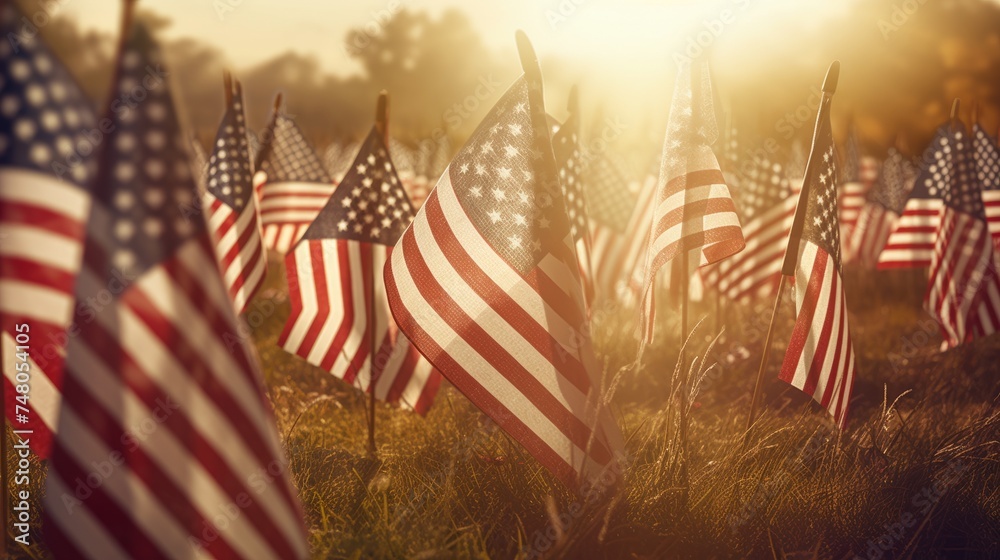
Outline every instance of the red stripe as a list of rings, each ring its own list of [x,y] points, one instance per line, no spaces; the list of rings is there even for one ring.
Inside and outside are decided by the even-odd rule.
[[[831,334],[836,307],[833,303],[835,301],[836,275],[832,273],[823,277],[822,283],[825,284],[828,277],[831,281],[829,298],[826,302],[825,316],[822,318],[823,324],[820,334],[819,340],[815,342],[815,348],[804,385],[801,390],[810,396],[814,395],[821,374],[823,370],[826,354],[830,347]],[[821,291],[816,292],[816,308],[819,308],[819,298],[823,296]]]
[[[831,397],[840,379],[845,375],[846,371],[841,371],[842,366],[847,366],[847,362],[842,362],[842,354],[843,342],[846,337],[847,328],[846,319],[846,307],[843,300],[844,294],[841,293],[841,300],[838,304],[836,295],[842,290],[839,274],[834,271],[832,277],[830,305],[828,315],[832,316],[834,312],[840,311],[839,321],[833,338],[834,360],[820,401],[821,405],[828,409]]]
[[[80,240],[84,234],[83,223],[68,217],[64,214],[41,206],[0,198],[2,202],[0,213],[0,223],[11,224],[22,224],[73,240]]]

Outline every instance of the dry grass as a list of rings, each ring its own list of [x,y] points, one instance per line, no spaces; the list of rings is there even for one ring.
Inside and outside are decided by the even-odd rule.
[[[729,333],[712,349],[708,325],[703,325],[687,347],[691,368],[676,366],[680,343],[668,334],[649,351],[643,369],[622,374],[616,385],[616,410],[627,437],[629,464],[601,500],[582,500],[565,489],[453,389],[444,389],[426,419],[379,405],[377,413],[379,461],[367,460],[363,402],[357,393],[273,345],[287,313],[276,275],[264,297],[275,303],[275,311],[254,332],[294,478],[306,512],[314,558],[835,558],[996,558],[1000,549],[1000,469],[997,465],[1000,418],[998,407],[1000,339],[993,337],[944,354],[937,353],[937,332],[922,335],[918,280],[906,273],[882,278],[878,287],[865,278],[849,278],[852,313],[852,326],[860,370],[849,430],[841,434],[816,406],[775,382],[767,387],[768,408],[750,433],[744,433],[745,414],[762,338],[753,319],[769,309],[729,308]],[[612,372],[631,361],[628,313],[603,306],[595,316],[596,343]],[[776,371],[783,350],[780,335],[770,362]],[[669,316],[659,328],[661,333],[677,332],[677,324]],[[711,315],[710,305],[694,308],[694,315]]]

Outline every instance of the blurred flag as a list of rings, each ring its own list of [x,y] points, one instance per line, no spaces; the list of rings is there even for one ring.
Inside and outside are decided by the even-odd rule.
[[[260,210],[265,246],[284,255],[301,237],[334,192],[336,185],[318,156],[294,121],[283,113],[277,113],[268,149],[261,166],[266,176],[265,182],[259,186]]]
[[[570,224],[570,232],[575,242],[581,278],[588,303],[592,303],[594,299],[594,289],[591,259],[591,247],[590,228],[583,185],[580,172],[579,127],[578,117],[574,111],[558,129],[552,139],[555,159]]]
[[[660,175],[655,196],[642,285],[643,321],[641,325],[647,340],[651,340],[653,332],[653,300],[650,292],[657,273],[665,264],[676,256],[687,258],[689,252],[699,251],[701,265],[714,263],[744,250],[745,242],[735,206],[711,146],[718,136],[712,100],[712,87],[707,65],[698,65],[694,69],[689,63],[680,72],[675,89],[662,156]]]
[[[954,347],[973,339],[987,336],[1000,329],[1000,283],[994,258],[993,247],[986,220],[980,185],[976,180],[976,166],[973,142],[960,122],[948,125],[947,141],[936,153],[934,187],[942,194],[944,206],[930,267],[930,272],[924,307],[941,325],[945,348]]]
[[[361,142],[354,141],[346,144],[342,143],[335,143],[328,146],[324,153],[324,162],[329,172],[333,177],[335,183],[339,184],[350,168],[361,147]]]
[[[647,234],[652,218],[651,209],[656,180],[654,176],[648,175],[643,182],[632,178],[622,159],[611,153],[606,153],[588,163],[584,185],[586,192],[587,211],[592,230],[591,235],[593,278],[595,297],[611,296],[620,297],[629,291],[634,270],[641,269],[643,251],[647,243]]]
[[[981,186],[985,213],[995,247],[1000,252],[1000,150],[996,141],[987,134],[977,123],[974,130],[976,173]]]
[[[857,222],[859,214],[865,203],[867,194],[876,181],[878,174],[878,162],[874,158],[862,156],[860,152],[859,140],[855,129],[852,127],[849,133],[846,146],[846,154],[839,195],[841,235],[844,239],[848,239],[851,232]],[[845,252],[845,260],[849,261],[851,257],[850,253]]]
[[[818,122],[809,162],[813,172],[806,177],[796,212],[796,222],[786,250],[782,273],[793,277],[795,289],[796,319],[780,373],[780,379],[803,391],[829,411],[841,429],[845,428],[855,374],[855,360],[849,328],[841,271],[841,231],[838,216],[836,157],[828,112],[820,112],[826,117]],[[800,223],[802,232],[796,236],[796,228]],[[822,103],[830,103],[827,97]]]
[[[379,399],[423,413],[430,407],[441,381],[440,376],[404,336],[397,336],[397,328],[389,311],[381,272],[395,242],[410,223],[415,212],[398,178],[387,150],[377,131],[373,129],[362,146],[356,160],[327,204],[286,259],[286,269],[292,311],[278,342],[287,351],[368,392],[372,392],[372,321],[376,342],[374,395]],[[369,300],[373,281],[375,302]]]
[[[619,430],[606,408],[597,406],[599,366],[593,352],[570,226],[559,184],[543,108],[541,84],[523,76],[505,93],[463,147],[395,247],[385,271],[390,306],[402,330],[447,379],[568,486],[577,487],[581,481],[593,481],[613,465],[624,448]]]
[[[851,260],[859,262],[862,266],[871,269],[877,266],[880,255],[888,240],[893,228],[905,206],[907,196],[915,181],[915,169],[896,149],[890,148],[887,158],[881,167],[878,180],[868,195],[866,202],[858,216],[858,220],[845,242],[845,253],[851,254]]]
[[[5,402],[0,403],[15,430],[33,430],[29,444],[40,457],[47,456],[58,413],[64,350],[73,310],[73,287],[81,266],[84,223],[92,200],[86,189],[94,172],[93,141],[85,133],[97,126],[90,103],[65,68],[36,34],[30,38],[21,33],[22,15],[9,2],[0,7],[0,30],[5,44],[9,37],[17,38],[17,49],[8,44],[0,52],[0,167],[0,340]],[[18,350],[18,346],[31,346],[30,356]],[[30,386],[30,393],[16,390],[16,385]],[[27,377],[21,370],[28,367]]]
[[[144,100],[124,110],[107,112],[114,125],[102,152],[87,229],[83,266],[76,289],[78,331],[68,342],[63,398],[45,493],[46,541],[56,558],[124,559],[129,558],[304,558],[308,555],[306,534],[258,370],[238,332],[237,321],[215,264],[210,232],[201,214],[189,220],[182,210],[197,201],[198,188],[190,171],[189,138],[182,133],[165,75],[161,53],[143,27],[136,24],[128,34],[113,90],[126,95],[144,87]],[[239,514],[220,521],[223,512],[238,509]],[[92,301],[108,302],[101,307],[86,307]]]
[[[208,162],[207,184],[203,197],[203,207],[208,210],[208,223],[215,242],[216,252],[225,284],[238,314],[244,311],[250,299],[263,283],[266,272],[266,251],[263,245],[252,180],[253,174],[249,152],[241,86],[237,83],[218,130],[212,154]]]
[[[920,268],[929,266],[932,259],[943,207],[942,194],[939,182],[940,171],[945,155],[943,148],[949,145],[949,123],[939,127],[931,144],[926,148],[922,157],[920,170],[900,215],[879,257],[878,269],[907,268]]]
[[[775,154],[771,158],[756,156],[745,174],[741,173],[738,180],[740,185],[738,200],[746,247],[743,251],[715,265],[718,275],[717,280],[710,272],[709,277],[722,293],[732,301],[742,301],[757,297],[773,296],[780,279],[783,255],[794,217],[797,200],[785,169],[776,159],[781,155]]]

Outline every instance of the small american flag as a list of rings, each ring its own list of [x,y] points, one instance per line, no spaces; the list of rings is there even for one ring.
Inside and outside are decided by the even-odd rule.
[[[199,192],[190,168],[189,139],[180,129],[171,93],[163,75],[150,79],[148,69],[164,69],[161,53],[141,24],[129,32],[112,88],[126,95],[146,80],[145,100],[124,110],[106,112],[114,125],[103,146],[87,229],[82,269],[76,287],[76,335],[68,342],[63,397],[44,499],[46,542],[56,558],[90,559],[169,558],[297,559],[307,557],[307,536],[257,367],[237,332],[237,320],[216,266],[210,232],[202,214],[187,218],[182,210],[196,203]],[[234,509],[239,515],[223,516]]]
[[[38,35],[29,38],[21,31],[22,16],[9,1],[0,6],[0,31],[3,37],[0,50],[0,235],[0,341],[5,401],[0,403],[15,429],[33,430],[29,444],[40,457],[47,456],[58,413],[66,332],[72,320],[74,282],[81,266],[84,225],[91,200],[87,188],[97,162],[90,155],[95,147],[84,133],[96,127],[96,120],[89,102],[63,65],[56,59]],[[16,392],[19,334],[22,344],[27,338],[32,352],[19,354],[28,360],[30,375],[30,393],[19,403]],[[11,36],[19,41],[17,49],[7,42]]]
[[[855,360],[849,328],[841,271],[841,232],[838,217],[836,158],[828,113],[818,124],[808,168],[812,171],[805,179],[795,218],[802,220],[802,231],[798,238],[790,236],[782,272],[788,276],[794,275],[796,320],[780,373],[780,379],[801,390],[827,409],[841,428],[845,427],[855,374]]]
[[[718,279],[714,282],[725,296],[734,302],[772,295],[779,282],[784,251],[795,214],[796,197],[785,169],[779,161],[782,155],[776,154],[767,157],[755,156],[745,173],[739,173],[738,182],[740,186],[737,197],[747,247],[736,255],[717,264]]]
[[[842,179],[842,185],[839,192],[840,222],[843,238],[847,240],[851,232],[857,222],[859,214],[865,203],[867,194],[875,183],[878,175],[878,162],[873,158],[861,155],[860,143],[856,130],[852,128],[848,136]],[[850,253],[845,251],[845,261],[849,261],[851,257]]]
[[[590,227],[581,170],[581,153],[579,147],[579,122],[577,115],[573,112],[552,137],[553,149],[570,225],[570,231],[575,243],[584,290],[588,302],[593,302],[595,293],[591,260],[591,242]]]
[[[949,144],[949,123],[939,127],[934,139],[924,152],[921,162],[921,168],[903,208],[902,213],[896,223],[879,257],[878,269],[909,268],[920,268],[929,266],[933,257],[935,244],[940,224],[943,205],[940,183],[934,176],[940,174],[940,167],[943,162],[943,148]]]
[[[915,170],[908,160],[898,151],[891,148],[881,168],[877,182],[868,195],[867,200],[858,216],[858,220],[845,242],[845,253],[850,254],[853,260],[870,269],[876,267],[881,253],[887,242],[894,226],[905,207],[906,199],[915,179]]]
[[[384,273],[390,305],[402,331],[456,387],[561,480],[574,488],[582,481],[592,481],[613,464],[623,448],[620,432],[606,408],[598,407],[597,378],[600,372],[592,347],[570,226],[557,176],[543,105],[541,84],[525,76],[517,80],[494,107],[455,158],[394,249]]]
[[[1000,249],[1000,150],[996,141],[978,124],[974,126],[975,157],[977,178],[982,187],[982,197],[988,225],[994,241],[995,248]]]
[[[415,211],[396,173],[388,152],[377,131],[373,129],[333,196],[286,259],[286,266],[292,311],[278,342],[282,347],[351,384],[374,394],[376,398],[424,413],[430,408],[441,381],[440,376],[404,336],[397,336],[397,328],[389,311],[381,272],[395,242],[410,223]],[[374,386],[372,372],[371,331],[373,322],[377,350],[374,354]],[[375,302],[368,300],[373,281]]]
[[[745,242],[735,206],[711,146],[718,136],[712,100],[712,88],[707,65],[688,65],[680,73],[673,98],[661,163],[660,178],[657,186],[647,250],[643,289],[643,326],[646,340],[651,340],[653,332],[653,299],[651,293],[657,271],[676,256],[687,258],[689,252],[699,251],[701,265],[714,263],[744,250]]]
[[[209,158],[207,183],[202,206],[208,210],[208,223],[216,245],[216,253],[225,283],[237,313],[242,313],[253,295],[263,283],[266,272],[266,250],[263,244],[252,180],[253,176],[243,105],[242,90],[237,83],[236,89],[228,106],[217,134],[212,154]]]
[[[334,192],[336,186],[330,174],[295,122],[287,114],[279,113],[276,117],[268,151],[261,165],[267,180],[259,186],[260,210],[265,246],[285,255],[301,237]]]
[[[593,270],[595,297],[618,296],[627,293],[634,271],[641,268],[643,251],[647,243],[647,234],[651,220],[651,203],[655,190],[655,177],[650,175],[645,182],[631,179],[624,159],[608,151],[588,167],[585,183],[588,211],[591,227],[592,262]]]
[[[973,140],[960,122],[949,126],[947,141],[937,152],[935,186],[942,194],[944,202],[940,226],[934,248],[924,307],[941,325],[945,347],[954,347],[973,339],[984,337],[1000,329],[1000,286],[991,238],[988,229],[980,185],[976,178],[977,173]]]

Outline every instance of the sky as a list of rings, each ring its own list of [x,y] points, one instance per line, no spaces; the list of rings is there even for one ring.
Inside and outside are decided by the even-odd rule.
[[[796,21],[797,26],[821,20],[827,15],[845,11],[854,0],[716,0],[712,1],[668,0],[382,0],[323,1],[319,0],[141,0],[139,5],[171,18],[175,22],[167,34],[171,38],[191,36],[218,47],[235,67],[244,68],[290,50],[316,56],[325,69],[342,77],[360,71],[358,66],[346,53],[344,39],[350,29],[363,26],[376,31],[378,22],[396,10],[407,9],[438,14],[451,7],[465,11],[490,48],[513,51],[513,32],[522,28],[532,40],[540,56],[568,56],[610,67],[621,66],[624,60],[635,71],[671,55],[689,34],[699,33],[728,10],[731,21],[758,19],[755,28],[765,21],[781,24],[783,14],[800,13],[805,4],[814,17]],[[116,29],[121,0],[59,0],[63,10],[86,27],[110,31]]]

